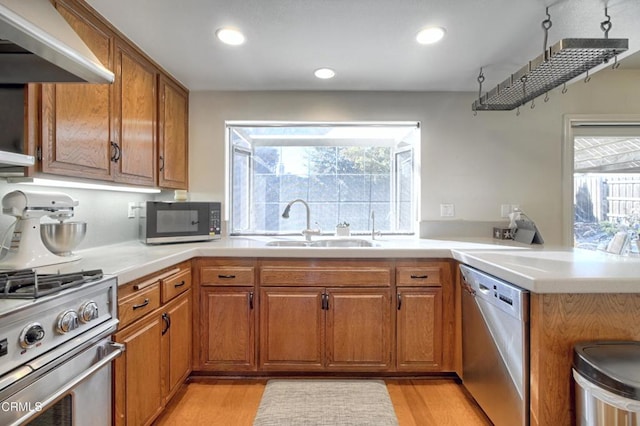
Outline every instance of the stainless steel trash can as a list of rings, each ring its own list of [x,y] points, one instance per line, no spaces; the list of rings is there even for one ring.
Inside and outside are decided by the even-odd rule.
[[[573,372],[576,406],[576,426],[640,426],[640,342],[630,341],[597,341],[574,345],[573,366]]]

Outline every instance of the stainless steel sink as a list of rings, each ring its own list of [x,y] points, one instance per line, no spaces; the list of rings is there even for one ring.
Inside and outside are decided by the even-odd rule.
[[[363,239],[324,239],[322,240],[309,241],[291,240],[276,240],[266,243],[266,246],[283,247],[372,247],[377,245],[375,242]]]
[[[373,241],[361,239],[327,239],[325,240],[321,240],[313,241],[311,244],[312,247],[371,247],[375,245]]]
[[[266,246],[285,247],[309,247],[312,243],[307,241],[284,240],[275,240],[267,243],[266,242]]]

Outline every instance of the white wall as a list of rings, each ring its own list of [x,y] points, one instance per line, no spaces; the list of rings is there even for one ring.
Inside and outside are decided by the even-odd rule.
[[[154,199],[152,196],[144,194],[78,189],[43,187],[19,184],[9,184],[0,180],[0,194],[4,195],[13,190],[64,192],[80,202],[74,211],[74,217],[70,220],[87,222],[87,234],[76,250],[112,244],[138,239],[138,219],[127,219],[127,208],[129,202],[139,202]],[[0,215],[0,233],[4,233],[7,228],[14,222],[15,218],[7,215]],[[41,221],[52,221],[47,218]]]
[[[471,110],[475,93],[355,92],[191,92],[190,97],[190,190],[192,199],[225,200],[225,120],[365,121],[370,120],[418,120],[422,124],[421,222],[422,236],[468,234],[475,237],[478,232],[489,237],[491,223],[505,220],[500,218],[500,204],[517,203],[537,224],[548,244],[562,243],[562,138],[564,114],[625,114],[640,113],[640,70],[607,70],[595,74],[587,85],[581,82],[573,83],[564,95],[557,89],[551,92],[549,103],[537,98],[535,110],[525,105],[518,117],[515,112],[483,112],[474,117]],[[440,203],[454,203],[456,216],[444,223],[439,216]],[[447,231],[436,232],[440,228]]]

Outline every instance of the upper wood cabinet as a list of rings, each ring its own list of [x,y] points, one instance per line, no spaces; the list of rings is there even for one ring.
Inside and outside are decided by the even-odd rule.
[[[38,133],[30,134],[27,145],[41,147],[40,161],[28,174],[42,173],[119,182],[128,184],[176,189],[188,189],[188,91],[173,79],[83,1],[67,0],[54,0],[54,5],[101,62],[115,74],[115,82],[111,85],[77,83],[43,84],[41,97],[29,97],[27,106],[30,112],[34,102],[39,104],[41,118]]]
[[[40,171],[53,174],[109,180],[113,179],[111,159],[112,85],[104,84],[63,83],[65,84],[42,84],[42,160]],[[94,53],[104,66],[113,70],[113,55],[114,35],[105,25],[90,15],[74,9],[58,1],[56,8]]]
[[[116,40],[115,57],[115,68],[116,80],[114,86],[114,130],[113,139],[115,152],[113,160],[116,165],[115,170],[115,180],[119,182],[153,186],[156,182],[156,132],[157,124],[156,69],[132,48],[126,44]]]
[[[164,188],[187,189],[188,185],[188,93],[165,76],[161,74],[159,78],[158,139],[159,154],[158,159],[158,185]]]

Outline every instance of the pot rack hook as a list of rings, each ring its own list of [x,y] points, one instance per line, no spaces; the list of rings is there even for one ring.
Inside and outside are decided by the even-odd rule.
[[[566,94],[568,90],[567,91],[566,83],[566,81],[563,85],[563,88],[561,92],[562,94]]]
[[[614,70],[619,68],[620,64],[618,61],[618,58],[616,54],[614,57],[614,63],[611,68],[614,69]]]
[[[550,97],[549,99],[549,94],[547,91],[545,94],[544,101],[545,103],[549,101]]]
[[[606,18],[605,21],[601,22],[600,26],[602,31],[604,32],[604,38],[608,40],[608,34],[610,30],[612,27],[611,18],[609,14],[608,16],[608,9],[609,8],[605,7],[605,11],[604,13]]]
[[[520,116],[520,107],[518,106],[516,110],[516,116]]]
[[[586,71],[586,76],[584,80],[584,83],[588,83],[591,79],[590,75],[589,74],[589,70]]]
[[[542,21],[541,25],[544,31],[543,53],[544,55],[545,53],[547,48],[548,36],[548,32],[552,25],[551,17],[549,13],[549,7],[546,7],[545,11],[546,17],[547,18]]]
[[[535,99],[532,99],[530,106],[531,109],[534,109],[535,107]]]
[[[485,77],[483,73],[483,67],[480,67],[479,76],[478,74],[477,81],[479,86],[478,93],[478,99],[481,100],[482,90],[482,85],[485,80]]]

